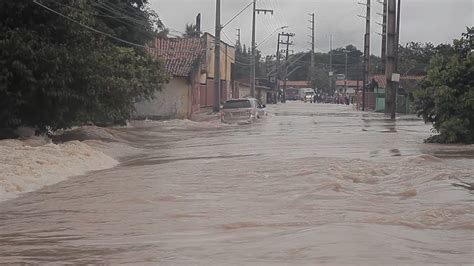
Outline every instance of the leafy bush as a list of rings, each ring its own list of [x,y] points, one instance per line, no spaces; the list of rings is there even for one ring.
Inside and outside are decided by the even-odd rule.
[[[474,28],[468,28],[468,32],[459,40],[454,40],[454,55],[449,57],[438,55],[433,58],[426,79],[423,81],[421,90],[415,93],[416,100],[415,107],[418,115],[423,117],[425,122],[433,124],[434,130],[438,135],[433,136],[427,140],[427,142],[446,143],[474,143],[474,78],[474,55],[472,52],[472,45]]]

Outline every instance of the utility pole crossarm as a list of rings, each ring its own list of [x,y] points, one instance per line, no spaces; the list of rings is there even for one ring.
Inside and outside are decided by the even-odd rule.
[[[274,10],[264,9],[256,9],[255,12],[256,10],[257,14],[264,13],[264,14],[271,13],[272,16],[274,14]]]

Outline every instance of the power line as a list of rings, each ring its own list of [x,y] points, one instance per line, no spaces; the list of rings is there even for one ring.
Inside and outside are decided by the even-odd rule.
[[[94,5],[89,8],[98,13],[92,15],[99,17],[109,18],[128,26],[133,27],[133,29],[146,33],[146,28],[151,26],[144,21],[138,20],[127,16],[117,11],[109,10],[111,9],[105,9],[112,14],[115,14],[116,16],[109,15],[96,6]],[[52,2],[57,5],[68,8],[83,12],[88,12],[89,10],[61,3],[57,1],[53,0],[46,0]],[[168,27],[162,26],[171,31],[178,32],[176,33],[185,34],[182,32]],[[181,37],[174,34],[169,33],[170,36],[175,37]],[[125,21],[120,19],[129,19]],[[132,23],[129,23],[126,21],[131,21]],[[131,24],[134,23],[135,25]]]
[[[120,42],[133,46],[145,49],[148,49],[156,51],[167,52],[173,52],[173,50],[171,49],[160,49],[139,44],[128,41],[115,36],[96,29],[73,19],[49,7],[38,2],[36,1],[38,0],[33,0],[33,4],[34,3],[49,11],[58,15],[66,19],[87,29],[96,33],[101,34],[105,36],[113,39]],[[193,51],[189,51],[188,53],[194,53]]]
[[[281,27],[276,28],[272,33],[271,33],[266,37],[258,44],[255,46],[258,47],[264,43],[279,30],[287,28],[287,26],[283,26]]]
[[[64,18],[81,26],[85,28],[90,30],[108,37],[120,42],[134,46],[142,48],[146,48],[146,46],[127,41],[112,35],[96,29],[86,25],[69,17],[38,2],[36,1],[38,0],[33,0],[33,4],[34,3],[42,7],[47,10],[56,14]]]
[[[271,18],[277,22],[273,24],[276,25],[286,25],[286,23],[283,23],[283,22],[278,14],[276,6],[273,3],[273,1],[268,1],[268,4],[266,0],[264,0],[265,6],[270,6],[270,9],[275,10],[275,13],[278,15],[275,15]]]
[[[105,3],[101,2],[92,5],[93,10],[95,8],[100,8],[94,10],[100,11],[100,9],[110,13],[110,14],[117,15],[121,18],[125,19],[129,21],[138,25],[146,27],[150,27],[150,25],[145,22],[142,18],[129,16],[121,12],[127,12],[125,13],[132,14],[122,9],[123,10],[121,10],[113,6],[110,6]],[[105,14],[103,11],[101,12]]]
[[[224,36],[229,42],[231,45],[233,41],[231,40],[224,30],[222,30],[222,32]]]
[[[119,22],[125,25],[133,27],[138,30],[139,30],[143,32],[146,30],[142,27],[136,27],[136,24],[137,25],[147,27],[151,26],[147,24],[144,24],[144,22],[140,22],[133,21],[131,22],[135,22],[135,25],[119,19],[127,19],[128,17],[118,13],[111,13],[120,16],[114,16],[106,14],[106,13],[99,9],[94,8],[92,5],[91,9],[101,14],[92,14],[92,15],[100,17],[109,18]],[[76,7],[69,5],[64,4],[53,0],[47,0],[59,5],[68,8],[84,12],[85,12],[89,11],[82,8]]]
[[[254,2],[251,2],[240,11],[235,15],[227,22],[220,28],[224,28],[234,20],[241,14],[250,7],[253,3]]]

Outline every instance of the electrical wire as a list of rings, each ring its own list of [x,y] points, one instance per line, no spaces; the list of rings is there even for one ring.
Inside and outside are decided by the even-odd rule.
[[[171,52],[174,50],[170,49],[159,49],[152,47],[131,42],[112,35],[99,30],[84,24],[65,15],[43,4],[38,2],[37,0],[33,0],[33,4],[34,3],[51,12],[66,19],[87,29],[94,32],[105,36],[120,42],[133,46],[145,49],[164,52]],[[195,53],[192,51],[187,52],[191,54]]]
[[[224,30],[221,31],[226,39],[232,44],[233,42],[228,36]]]
[[[110,34],[104,32],[91,27],[86,25],[67,16],[50,8],[49,7],[38,2],[37,0],[33,0],[33,4],[34,3],[53,13],[54,13],[66,19],[83,27],[92,31],[103,35],[113,39],[120,42],[134,46],[142,48],[146,48],[146,46],[127,41]]]
[[[240,11],[235,15],[228,21],[222,26],[221,27],[222,30],[224,28],[233,21],[239,16],[253,4],[253,2],[251,2]]]

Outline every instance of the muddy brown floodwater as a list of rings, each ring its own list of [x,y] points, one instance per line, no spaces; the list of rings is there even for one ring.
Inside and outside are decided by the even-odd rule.
[[[430,135],[430,128],[414,116],[403,116],[393,123],[380,114],[358,112],[344,106],[290,103],[285,105],[269,106],[269,117],[253,125],[222,125],[216,122],[197,123],[188,121],[136,122],[126,128],[108,129],[115,139],[103,142],[103,146],[129,145],[139,152],[122,158],[120,166],[69,180],[0,204],[0,263],[42,263],[172,265],[285,265],[350,264],[367,265],[474,264],[474,224],[473,193],[454,184],[461,182],[474,183],[474,147],[423,144],[423,139]]]

